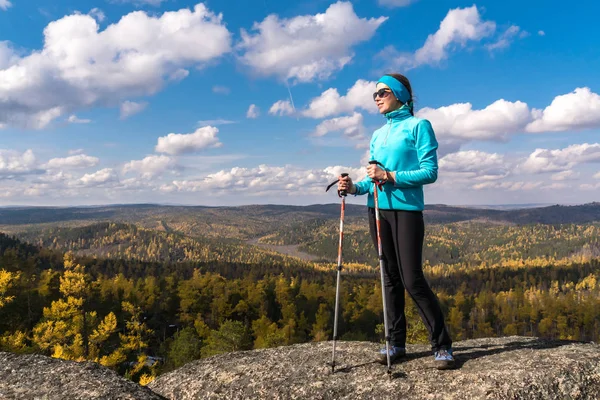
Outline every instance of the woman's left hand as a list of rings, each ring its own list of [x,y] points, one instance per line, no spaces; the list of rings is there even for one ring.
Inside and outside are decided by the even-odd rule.
[[[387,180],[387,173],[377,165],[375,164],[369,164],[367,167],[367,173],[370,178],[378,181]]]

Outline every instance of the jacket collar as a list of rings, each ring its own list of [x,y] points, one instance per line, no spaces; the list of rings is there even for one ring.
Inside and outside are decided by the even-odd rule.
[[[411,111],[410,113],[410,109],[406,104],[404,105],[398,109],[392,111],[385,114],[385,117],[390,121],[396,121],[403,120],[407,118],[412,116]]]

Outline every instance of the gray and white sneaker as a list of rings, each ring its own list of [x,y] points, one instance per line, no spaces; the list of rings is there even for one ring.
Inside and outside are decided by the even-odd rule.
[[[451,369],[455,367],[455,360],[452,354],[452,349],[441,349],[435,352],[434,358],[436,366],[436,368],[440,370]]]
[[[404,347],[390,346],[389,355],[390,353],[390,363],[392,364],[396,361],[406,356],[406,350]],[[382,364],[387,365],[387,358],[386,349],[385,347],[380,350],[380,356],[378,361]]]

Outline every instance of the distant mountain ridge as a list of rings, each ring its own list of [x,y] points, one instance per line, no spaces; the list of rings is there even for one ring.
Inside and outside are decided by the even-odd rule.
[[[189,217],[226,218],[231,220],[237,218],[249,218],[272,221],[284,216],[297,222],[309,218],[339,218],[340,210],[339,202],[304,206],[267,204],[261,205],[227,206],[220,207],[198,206],[170,206],[155,204],[141,204],[88,207],[28,207],[0,208],[0,225],[18,225],[48,223],[71,221],[113,221],[136,222],[150,217],[155,221],[157,217],[164,218]],[[600,222],[600,201],[579,205],[555,205],[540,207],[529,207],[513,209],[502,209],[463,207],[436,204],[426,205],[425,212],[426,221],[433,223],[445,223],[474,220],[485,220],[499,222],[520,224],[539,223],[548,224]],[[346,217],[366,217],[366,205],[346,204]]]

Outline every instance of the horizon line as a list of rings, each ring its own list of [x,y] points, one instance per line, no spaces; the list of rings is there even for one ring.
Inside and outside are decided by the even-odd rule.
[[[69,208],[88,208],[134,206],[182,207],[226,208],[234,208],[256,206],[276,206],[299,207],[308,207],[332,205],[340,205],[336,202],[322,203],[316,203],[304,205],[268,203],[252,203],[226,206],[222,205],[215,206],[199,204],[173,203],[166,202],[164,203],[154,203],[134,202],[132,203],[115,203],[95,204],[85,205],[81,204],[65,205],[5,205],[0,205],[0,209],[35,208],[60,209]],[[558,203],[554,202],[540,203],[508,203],[486,204],[457,204],[435,203],[425,204],[425,207],[438,206],[462,208],[503,208],[507,207],[514,208],[539,208],[551,206],[579,206],[599,203],[596,201],[591,202],[577,203]],[[366,206],[366,204],[354,204],[350,203],[346,206]]]

